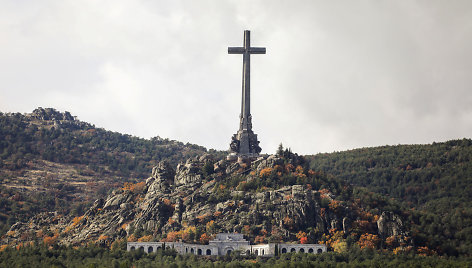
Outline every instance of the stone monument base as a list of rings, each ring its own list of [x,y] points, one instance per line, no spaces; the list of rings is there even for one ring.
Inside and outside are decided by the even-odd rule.
[[[259,157],[259,154],[254,153],[252,154],[239,154],[238,157],[238,162],[241,163],[247,163],[251,162]]]
[[[234,153],[230,153],[226,158],[227,161],[236,161],[240,163],[246,163],[251,162],[256,159],[259,158],[260,155],[256,153],[243,154],[239,154],[232,152]]]
[[[229,161],[236,161],[238,159],[238,155],[237,154],[233,152],[234,153],[230,153],[227,157],[226,159]]]

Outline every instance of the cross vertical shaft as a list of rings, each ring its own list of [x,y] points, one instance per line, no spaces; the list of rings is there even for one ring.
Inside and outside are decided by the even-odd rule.
[[[249,51],[250,45],[250,31],[246,30],[244,33],[244,45],[245,51],[243,55],[243,65],[242,98],[241,116],[244,122],[244,118],[249,118],[250,114],[250,55]],[[240,125],[240,130],[244,129],[245,126],[247,130],[247,121]]]
[[[230,146],[232,151],[240,155],[257,155],[261,150],[258,144],[257,137],[252,131],[252,117],[250,111],[250,54],[266,54],[266,48],[251,47],[250,42],[250,30],[244,30],[244,40],[243,47],[228,47],[228,54],[243,54],[243,64],[242,87],[241,112],[240,117],[240,125],[238,133],[234,135]]]

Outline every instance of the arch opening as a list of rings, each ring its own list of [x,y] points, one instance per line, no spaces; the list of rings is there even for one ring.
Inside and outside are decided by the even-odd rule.
[[[198,249],[197,251],[197,255],[202,255],[202,249]]]
[[[282,248],[282,253],[287,253],[287,249],[286,248]]]
[[[320,247],[317,251],[318,254],[322,253],[323,251]]]
[[[207,249],[206,251],[206,255],[211,255],[211,249]]]
[[[308,251],[308,253],[313,253],[314,252],[313,248],[310,248]]]
[[[148,248],[148,253],[152,253],[153,251],[153,247],[151,246],[149,247]]]
[[[295,248],[291,248],[290,252],[296,252],[296,249]]]

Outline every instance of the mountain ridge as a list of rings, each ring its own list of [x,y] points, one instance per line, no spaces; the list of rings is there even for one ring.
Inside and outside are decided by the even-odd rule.
[[[167,182],[174,187],[194,187],[197,181],[201,184],[193,190],[208,195],[199,202],[213,202],[220,199],[237,202],[247,200],[245,205],[251,211],[258,211],[261,203],[267,212],[273,209],[264,196],[281,189],[286,186],[283,200],[276,199],[283,204],[292,191],[311,192],[309,211],[316,211],[315,221],[307,220],[312,226],[302,226],[292,230],[283,227],[284,239],[291,241],[306,237],[315,242],[329,243],[332,249],[341,245],[358,246],[375,244],[376,248],[393,249],[400,247],[404,249],[412,246],[429,254],[468,255],[472,248],[472,211],[467,207],[472,197],[463,191],[470,178],[471,141],[467,139],[424,145],[384,146],[302,157],[283,149],[275,155],[282,163],[273,163],[260,168],[251,166],[235,166],[227,172],[224,167],[224,152],[208,151],[202,147],[161,139],[147,140],[98,129],[84,121],[78,125],[73,115],[40,108],[30,120],[21,114],[0,114],[0,134],[7,138],[0,141],[1,174],[2,178],[0,215],[5,233],[16,222],[32,216],[33,224],[40,226],[38,222],[62,221],[62,231],[71,225],[82,226],[85,213],[90,213],[90,207],[103,210],[109,199],[121,194],[111,189],[148,191],[153,183],[144,181],[153,167],[157,167],[166,159],[180,179]],[[421,207],[425,200],[435,200],[433,195],[419,196],[417,188],[425,183],[422,178],[438,172],[439,186],[455,183],[445,170],[460,171],[459,176],[465,184],[456,184],[447,197],[437,199],[439,206]],[[121,228],[126,234],[115,238],[127,239],[137,231],[136,239],[167,239],[167,235],[181,237],[189,226],[185,227],[181,221],[168,225],[169,218],[164,219],[160,216],[160,231],[159,236],[139,228],[131,231]],[[378,232],[382,225],[378,223],[381,217],[388,222],[394,222],[397,217],[404,226],[403,242],[397,237],[389,239]],[[247,225],[255,228],[250,234],[251,241],[264,241],[272,236],[272,223],[251,222]],[[28,183],[34,183],[32,173],[39,174],[37,181],[50,182],[40,186],[45,190],[41,194],[29,197]],[[212,220],[224,230],[232,231],[211,214],[206,223],[197,222],[201,229],[199,235],[206,233],[206,224]],[[73,198],[79,190],[79,185],[90,185],[89,193],[102,189],[98,195],[82,194],[82,199]],[[35,239],[59,241],[64,238],[50,230]],[[336,215],[336,209],[357,216],[344,223],[344,217],[334,219],[328,214]],[[353,237],[344,231],[344,226],[354,223],[358,231]],[[396,195],[388,190],[397,185],[404,186],[404,195]],[[278,225],[284,227],[284,216],[299,215],[292,211],[282,217],[274,217]],[[35,198],[46,198],[43,208],[34,207]],[[2,237],[10,241],[24,241],[11,233]],[[21,177],[24,181],[11,188],[3,187],[10,181],[20,182]],[[212,188],[204,190],[199,188],[213,180]],[[455,205],[450,214],[437,214]],[[316,229],[315,222],[324,222],[324,227]],[[80,200],[80,206],[68,207],[63,204],[74,204]],[[395,174],[389,180],[382,178],[388,173]],[[114,163],[107,160],[115,157],[122,160]],[[443,205],[438,201],[451,200],[451,204]],[[321,220],[322,207],[328,218]],[[92,204],[93,200],[101,200],[103,205]],[[428,193],[434,193],[440,187],[432,187]],[[163,194],[158,206],[165,206]],[[422,202],[410,202],[409,198],[416,198]],[[430,177],[428,186],[436,185]],[[13,213],[18,213],[18,218],[8,217]],[[388,189],[388,182],[397,182]],[[100,235],[108,236],[102,232],[95,238],[96,243]],[[163,154],[158,157],[152,156],[155,152]],[[154,169],[151,178],[157,179]],[[243,196],[230,194],[242,192]],[[179,203],[175,198],[174,209]],[[102,237],[101,241],[113,242]],[[132,193],[132,199],[140,195]],[[303,202],[295,198],[301,207]],[[47,211],[58,211],[51,215]],[[404,148],[414,148],[410,152]],[[200,160],[205,153],[210,154]],[[41,169],[48,166],[55,168]],[[92,184],[95,179],[98,185]]]

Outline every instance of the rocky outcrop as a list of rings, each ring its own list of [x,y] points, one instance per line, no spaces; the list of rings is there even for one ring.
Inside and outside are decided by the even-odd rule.
[[[377,222],[378,232],[381,237],[397,236],[401,235],[405,235],[405,231],[404,228],[403,223],[400,217],[392,212],[383,212],[379,218]]]
[[[263,169],[265,168],[272,167],[276,167],[274,166],[283,164],[283,160],[279,157],[275,155],[271,155],[267,157],[261,157],[255,160],[251,165],[252,169],[253,169],[259,172]]]
[[[175,177],[174,182],[176,186],[187,184],[190,184],[197,183],[201,182],[203,177],[202,176],[201,170],[203,163],[196,158],[194,159],[188,159],[185,164],[178,164],[177,169]]]
[[[131,187],[115,190],[106,199],[98,199],[83,216],[73,219],[50,214],[39,215],[28,222],[15,224],[9,233],[13,235],[28,232],[36,233],[46,228],[48,232],[60,233],[60,243],[70,245],[80,244],[92,241],[105,244],[118,238],[123,238],[139,230],[158,238],[163,234],[189,226],[201,226],[207,229],[206,223],[213,221],[219,232],[247,232],[248,228],[252,230],[276,230],[283,240],[296,239],[295,234],[300,230],[315,229],[319,232],[328,233],[330,229],[341,230],[348,234],[352,224],[356,219],[356,209],[343,205],[336,205],[336,209],[327,206],[326,201],[330,203],[337,197],[326,190],[321,194],[310,185],[300,184],[281,187],[277,189],[263,188],[251,191],[225,189],[218,181],[224,178],[228,181],[244,178],[247,183],[261,178],[256,175],[260,170],[285,164],[281,158],[274,156],[260,158],[249,167],[244,164],[221,161],[216,162],[218,172],[205,177],[203,171],[206,164],[213,167],[214,161],[210,156],[189,159],[184,163],[179,164],[176,171],[167,162],[161,162],[152,169],[152,177]],[[401,219],[396,214],[383,212],[377,223],[379,233],[382,237],[404,234]],[[9,235],[4,242],[14,239],[21,241],[22,237]]]
[[[152,176],[145,182],[148,187],[147,191],[151,194],[156,194],[162,192],[170,192],[171,187],[173,184],[175,173],[174,169],[166,162],[164,161],[155,166],[152,170]]]
[[[88,123],[80,121],[76,117],[71,115],[71,113],[67,111],[63,112],[58,111],[53,108],[44,108],[40,107],[36,109],[31,113],[25,114],[26,118],[35,121],[39,121],[43,124],[47,125],[51,125],[58,129],[77,129],[95,127]]]
[[[40,107],[36,109],[29,115],[32,117],[41,120],[59,120],[74,121],[75,119],[70,113],[66,111],[67,112],[62,113],[52,108],[44,108]]]

